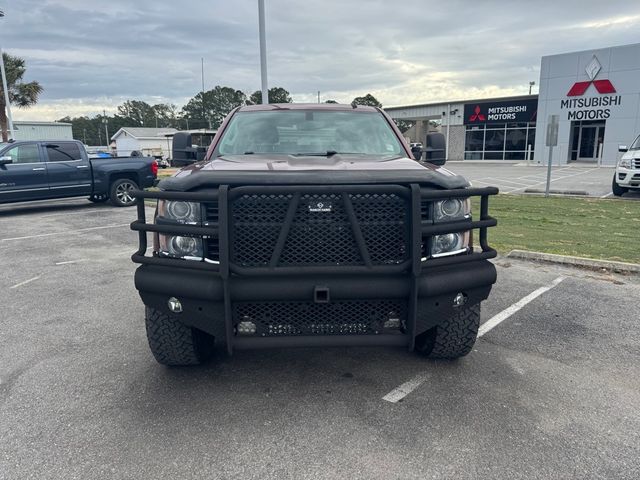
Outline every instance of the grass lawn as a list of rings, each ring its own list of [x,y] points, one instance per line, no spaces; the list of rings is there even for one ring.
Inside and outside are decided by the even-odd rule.
[[[488,229],[489,244],[503,254],[515,249],[637,263],[640,263],[640,202],[627,200],[593,199],[576,198],[505,195],[498,195],[489,198],[489,214],[498,219],[498,226]],[[479,200],[474,205],[474,218],[479,218]]]

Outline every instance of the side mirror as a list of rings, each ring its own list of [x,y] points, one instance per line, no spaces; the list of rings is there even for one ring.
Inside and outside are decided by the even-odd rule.
[[[422,158],[422,148],[419,146],[415,146],[410,148],[413,156],[415,160],[420,161]]]
[[[444,134],[440,133],[430,133],[426,135],[425,161],[442,167],[446,162],[446,142]]]
[[[628,151],[628,146],[624,145],[619,145],[618,147],[618,151],[623,153]]]
[[[12,157],[10,156],[1,156],[0,159],[0,165],[4,165],[13,163]]]

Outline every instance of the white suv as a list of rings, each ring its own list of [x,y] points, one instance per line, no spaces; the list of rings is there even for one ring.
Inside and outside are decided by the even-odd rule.
[[[615,196],[620,196],[632,189],[640,189],[640,136],[638,136],[630,147],[624,146],[619,146],[619,151],[624,153],[617,165],[612,184],[612,191]]]

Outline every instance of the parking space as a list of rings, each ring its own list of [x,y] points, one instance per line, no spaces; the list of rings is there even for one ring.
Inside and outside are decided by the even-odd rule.
[[[0,478],[293,478],[459,478],[636,478],[640,467],[640,332],[637,325],[638,277],[616,276],[498,259],[499,280],[482,311],[482,322],[500,320],[478,340],[472,354],[456,362],[430,361],[400,349],[384,348],[301,349],[237,352],[231,359],[222,354],[203,367],[170,370],[155,363],[146,345],[142,305],[133,286],[134,264],[128,259],[136,247],[136,234],[127,228],[136,212],[78,200],[0,206],[0,299],[4,308],[0,322]],[[412,387],[395,401],[384,400],[388,394],[409,381]],[[581,178],[578,169],[569,166],[564,180]],[[524,169],[519,182],[538,173]]]
[[[497,186],[502,193],[522,194],[531,191],[544,191],[546,184],[547,170],[546,166],[507,162],[503,163],[459,162],[448,162],[446,168],[467,178],[478,186]],[[551,190],[558,192],[564,192],[602,198],[614,198],[611,189],[611,185],[614,172],[614,168],[592,166],[584,164],[576,165],[552,166]],[[640,191],[625,193],[624,199],[640,199]]]

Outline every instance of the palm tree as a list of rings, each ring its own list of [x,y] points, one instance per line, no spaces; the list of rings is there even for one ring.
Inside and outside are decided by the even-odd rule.
[[[24,59],[19,57],[3,53],[3,59],[5,67],[8,92],[10,101],[12,105],[16,105],[21,108],[27,108],[37,103],[39,94],[43,91],[43,87],[36,81],[26,83],[22,81],[26,68]],[[8,134],[6,108],[6,103],[2,86],[0,83],[0,125],[2,132],[2,142],[8,141]]]

